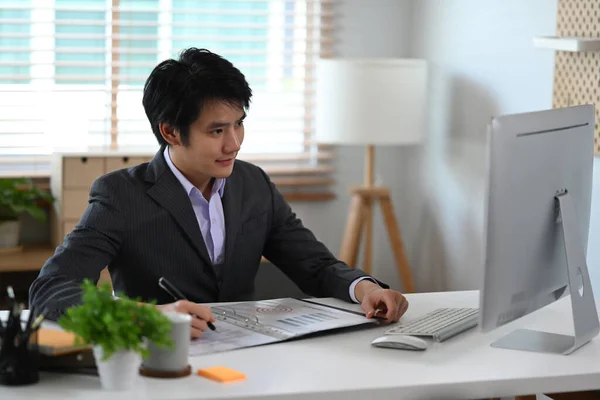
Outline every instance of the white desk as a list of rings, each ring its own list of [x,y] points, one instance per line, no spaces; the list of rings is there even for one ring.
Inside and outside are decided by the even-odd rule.
[[[206,356],[191,358],[193,369],[221,364],[247,373],[247,381],[225,385],[194,375],[185,378],[169,380],[140,377],[136,392],[109,392],[102,390],[98,377],[42,373],[40,382],[34,386],[16,388],[0,387],[0,399],[16,399],[37,398],[50,400],[81,399],[91,400],[108,398],[112,400],[149,399],[345,399],[455,399],[496,397],[547,392],[578,391],[600,388],[600,337],[569,356],[540,354],[492,348],[489,343],[517,327],[527,327],[571,334],[573,328],[563,323],[570,314],[570,299],[566,298],[544,309],[484,336],[475,329],[438,344],[433,344],[424,352],[374,348],[370,346],[370,341],[384,332],[388,327],[379,327]],[[471,291],[407,295],[411,306],[404,318],[411,319],[439,307],[472,307],[478,305],[478,292]],[[322,300],[340,305],[336,300]]]

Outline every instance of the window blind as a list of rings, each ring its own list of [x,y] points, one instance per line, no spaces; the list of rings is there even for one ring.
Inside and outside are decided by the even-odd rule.
[[[164,59],[177,56],[182,49],[189,47],[206,48],[227,58],[243,72],[252,87],[254,94],[246,122],[246,135],[239,158],[261,165],[279,185],[289,191],[304,193],[304,197],[325,198],[332,197],[325,188],[333,183],[331,178],[333,153],[315,143],[313,132],[315,70],[317,58],[331,56],[333,45],[334,15],[331,1],[317,0],[4,0],[0,6],[0,176],[48,176],[51,152],[57,148],[109,147],[159,149],[142,107],[142,90],[145,80],[154,66]]]

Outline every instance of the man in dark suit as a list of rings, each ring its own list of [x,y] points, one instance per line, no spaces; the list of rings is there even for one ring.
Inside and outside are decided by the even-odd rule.
[[[262,169],[235,159],[244,138],[244,121],[252,93],[243,74],[228,61],[209,51],[192,48],[183,52],[178,60],[165,60],[153,70],[144,87],[143,105],[154,134],[162,147],[150,163],[107,174],[96,180],[91,187],[88,207],[77,225],[43,267],[30,289],[30,304],[39,310],[46,309],[48,318],[56,319],[69,307],[81,302],[81,283],[86,277],[97,282],[102,269],[108,265],[115,291],[147,301],[156,300],[160,307],[194,315],[191,336],[198,337],[214,319],[209,308],[198,303],[247,300],[252,298],[255,276],[263,255],[285,273],[307,294],[360,302],[369,319],[378,308],[389,321],[397,321],[409,306],[403,295],[386,287],[359,270],[352,269],[335,258],[298,219]],[[174,302],[158,285],[159,277],[165,277],[187,297],[188,301]]]

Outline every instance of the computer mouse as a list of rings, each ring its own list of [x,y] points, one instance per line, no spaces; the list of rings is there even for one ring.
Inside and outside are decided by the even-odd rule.
[[[414,336],[406,335],[388,335],[386,336],[378,337],[371,342],[372,345],[376,347],[389,348],[407,350],[427,350],[427,342],[420,338]]]

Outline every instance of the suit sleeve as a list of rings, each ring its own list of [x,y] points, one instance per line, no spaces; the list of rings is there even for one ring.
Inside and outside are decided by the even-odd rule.
[[[55,253],[43,266],[38,276],[31,285],[29,290],[30,306],[41,312],[46,310],[46,319],[55,320],[61,316],[68,307],[79,304],[81,300],[81,283],[87,278],[97,283],[101,272],[116,256],[120,247],[125,222],[119,206],[117,193],[110,185],[107,177],[101,177],[93,183],[90,192],[88,207],[74,230],[66,236],[63,243],[57,247]]]
[[[309,295],[317,297],[333,297],[347,301],[352,302],[349,291],[351,283],[359,278],[369,276],[360,270],[351,268],[341,261],[335,258],[325,245],[316,239],[315,235],[302,224],[276,187],[263,172],[270,186],[272,202],[272,224],[263,255],[298,285],[300,289]],[[378,282],[383,287],[388,287],[384,283]]]

